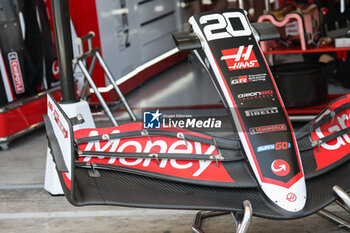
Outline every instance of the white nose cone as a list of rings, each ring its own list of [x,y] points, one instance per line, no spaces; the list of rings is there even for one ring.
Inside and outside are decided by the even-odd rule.
[[[291,212],[297,212],[303,209],[306,203],[306,188],[305,181],[304,177],[301,177],[296,183],[291,186],[292,187],[287,188],[280,186],[267,183],[263,183],[261,187],[267,196],[277,205],[283,209],[284,209]]]

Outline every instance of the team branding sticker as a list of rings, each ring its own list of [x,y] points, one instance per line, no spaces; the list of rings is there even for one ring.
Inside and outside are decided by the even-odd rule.
[[[245,113],[246,117],[257,116],[268,115],[280,113],[279,112],[277,107],[270,107],[268,108],[262,108],[258,109],[246,110]]]
[[[257,152],[261,152],[275,150],[285,150],[291,148],[291,143],[285,142],[278,142],[274,144],[273,144],[264,145],[257,147]]]
[[[128,158],[101,156],[79,156],[79,162],[86,162],[126,167],[140,170],[184,178],[195,179],[219,182],[235,182],[228,173],[219,160],[219,167],[215,161],[207,160],[188,160],[166,159],[138,158]],[[126,152],[137,153],[147,153],[155,155],[159,153],[165,153],[172,154],[176,153],[191,154],[217,155],[218,153],[215,145],[212,145],[183,139],[160,136],[151,136],[149,137],[141,137],[96,141],[92,141],[87,143],[79,144],[80,150],[85,151]],[[117,134],[141,129],[140,123],[132,123],[116,127],[95,129],[83,129],[75,131],[75,138],[78,138],[108,134]],[[176,129],[177,132],[186,132],[192,135],[198,135],[203,136],[209,139],[211,137],[188,131],[184,131],[180,129]]]
[[[251,34],[244,34],[236,35],[228,30],[234,28],[234,33],[244,31],[245,27],[241,25],[237,26],[237,20],[228,20],[224,12],[222,15],[215,13],[209,15],[193,17],[190,21],[195,33],[199,33],[209,43],[202,43],[205,52],[195,54],[204,61],[206,56],[214,59],[212,67],[218,66],[218,70],[212,69],[209,70],[212,76],[217,78],[216,85],[227,102],[237,106],[242,105],[249,107],[238,111],[232,111],[235,122],[251,134],[248,138],[242,134],[238,135],[245,141],[245,149],[248,156],[249,162],[254,169],[254,173],[265,194],[274,202],[279,206],[288,211],[293,212],[301,210],[304,206],[305,186],[305,182],[300,165],[299,156],[294,150],[276,151],[272,154],[268,161],[262,161],[260,157],[265,155],[263,154],[254,153],[258,146],[281,140],[292,142],[293,135],[286,132],[289,130],[287,117],[282,110],[282,105],[278,99],[272,78],[269,73],[260,81],[266,81],[253,84],[249,82],[249,73],[263,73],[268,67],[263,61],[263,55],[258,49],[258,45]],[[268,123],[254,116],[254,112],[247,112],[249,117],[241,115],[246,115],[245,110],[254,110],[254,109],[276,106],[282,118],[278,121],[272,121]],[[295,193],[286,201],[287,195],[293,190]],[[245,17],[243,12],[231,12],[240,15]],[[286,161],[273,161],[283,157]],[[266,135],[266,137],[259,139],[259,135]],[[237,45],[226,46],[231,42]],[[277,186],[271,189],[270,184]],[[228,39],[221,42],[216,40],[225,39]],[[276,190],[281,194],[283,195],[276,195]],[[246,18],[242,21],[249,23]],[[256,144],[260,139],[262,143]],[[253,88],[248,90],[249,85]],[[215,40],[215,44],[210,42]],[[221,83],[222,79],[225,83]]]
[[[157,129],[161,128],[161,117],[162,113],[158,112],[160,111],[158,110],[155,112],[144,112],[143,115],[143,128],[146,129]]]
[[[268,90],[266,91],[258,91],[246,93],[238,94],[238,96],[237,97],[242,100],[248,100],[260,98],[273,97],[273,90]]]
[[[286,199],[290,202],[295,202],[297,200],[297,196],[293,193],[288,193]]]
[[[61,122],[59,113],[53,108],[53,104],[49,101],[48,102],[48,107],[49,109],[52,113],[54,117],[54,119],[57,124],[57,125],[61,131],[65,139],[66,138],[68,137],[68,132],[66,128],[65,130],[65,128],[62,122]]]
[[[217,154],[214,145],[208,145],[196,142],[187,142],[177,139],[173,139],[169,140],[165,139],[161,140],[159,136],[157,139],[152,142],[147,139],[149,138],[136,138],[132,140],[115,140],[110,143],[102,142],[98,141],[90,142],[84,146],[82,145],[83,150],[92,151],[126,152],[151,153],[157,153],[161,152],[166,153],[175,153],[198,154],[204,153],[205,154]],[[188,178],[197,177],[207,170],[208,166],[211,165],[216,166],[214,161],[186,161],[171,159],[160,159],[156,170],[158,171],[163,169],[168,170],[180,170],[184,173],[188,172],[187,176]],[[82,159],[86,162],[96,161],[105,162],[108,164],[139,168],[144,170],[155,165],[156,160],[142,158],[134,159],[111,157],[93,157],[87,156]],[[90,135],[96,135],[98,131],[91,131]],[[119,131],[117,130],[112,133],[119,133]]]
[[[266,81],[266,74],[255,74],[257,75],[239,76],[231,77],[230,80],[231,85],[234,85],[248,83],[253,82]]]
[[[13,81],[16,94],[21,94],[25,92],[24,84],[22,75],[21,70],[20,64],[18,58],[18,56],[16,52],[12,52],[8,54],[8,57],[11,70],[12,76]]]
[[[248,23],[245,17],[245,15],[240,12],[226,12],[222,14],[211,14],[200,17],[199,22],[202,25],[204,25],[203,32],[208,41],[217,40],[228,38],[246,36],[251,36],[252,32]],[[233,26],[231,23],[231,20],[235,20],[237,24]]]
[[[271,165],[271,169],[273,173],[279,176],[284,176],[288,175],[290,171],[290,167],[288,163],[285,160],[279,159],[275,160],[274,160]]]
[[[244,46],[240,46],[239,48],[227,49],[221,51],[223,56],[222,55],[221,60],[225,60],[229,70],[233,71],[234,70],[244,69],[251,68],[259,67],[259,64],[253,51],[252,52],[253,45],[250,45],[246,47]]]
[[[317,165],[317,169],[321,169],[324,168],[348,155],[350,151],[350,134],[344,134],[328,142],[322,143],[319,147],[315,147],[313,151]],[[312,140],[315,141],[333,134],[336,132],[343,130],[350,127],[350,112],[347,110],[339,113],[331,120],[324,124],[320,127],[315,130],[312,135]],[[331,109],[327,109],[316,121],[317,122],[320,120],[326,115],[331,113]],[[350,99],[344,99],[344,101],[348,101]],[[335,106],[339,106],[337,105],[333,104]]]
[[[261,134],[266,133],[282,131],[286,131],[287,129],[286,125],[284,124],[277,124],[273,125],[265,126],[250,128],[249,130],[251,135]]]
[[[248,81],[248,77],[246,76],[240,76],[236,77],[231,77],[230,81],[231,85],[235,85],[238,84],[247,83]]]
[[[59,72],[59,67],[58,62],[56,59],[52,64],[52,73],[55,79],[58,80],[60,79]]]

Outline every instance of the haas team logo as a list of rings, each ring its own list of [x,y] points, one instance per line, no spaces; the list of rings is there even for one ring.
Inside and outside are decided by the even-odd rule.
[[[237,48],[222,50],[223,57],[222,55],[221,60],[225,60],[228,67],[230,71],[236,70],[250,68],[259,67],[259,64],[253,51],[252,52],[253,45],[250,45],[246,47],[245,46],[241,46]]]

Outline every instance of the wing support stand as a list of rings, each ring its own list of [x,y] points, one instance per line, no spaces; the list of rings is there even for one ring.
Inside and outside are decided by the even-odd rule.
[[[201,227],[202,220],[206,218],[213,217],[230,214],[233,218],[236,225],[236,233],[247,233],[251,222],[252,216],[252,208],[251,203],[247,200],[243,202],[244,213],[238,212],[229,212],[207,211],[200,211],[196,214],[192,227],[192,231],[195,233],[205,233],[201,230],[200,226]]]
[[[83,90],[81,92],[82,97],[86,96],[88,89],[88,83],[92,88],[97,98],[114,126],[119,126],[116,120],[100,92],[94,82],[91,76],[97,61],[98,61],[117,94],[120,100],[129,114],[132,121],[137,121],[136,117],[125,98],[122,92],[116,83],[116,81],[99,52],[100,48],[93,48],[93,44],[92,40],[95,36],[95,32],[89,32],[88,34],[80,38],[76,38],[76,42],[79,48],[80,56],[73,59],[73,69],[74,71],[78,65],[88,82],[84,84]],[[92,59],[89,68],[87,68],[86,59],[91,57]],[[85,41],[87,41],[88,51],[85,51],[84,44]]]
[[[350,214],[350,198],[349,194],[344,191],[343,189],[336,185],[333,188],[334,193],[335,193],[338,198],[338,199],[336,202],[339,206],[343,208],[346,212]],[[339,228],[346,227],[344,228],[350,229],[350,223],[347,221],[339,217],[333,213],[325,209],[318,211],[318,214],[331,220],[339,224]]]

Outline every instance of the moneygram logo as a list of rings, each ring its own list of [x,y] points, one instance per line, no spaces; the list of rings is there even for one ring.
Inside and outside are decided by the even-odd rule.
[[[253,51],[252,52],[253,45],[250,45],[246,47],[245,46],[241,46],[238,48],[229,49],[223,50],[221,51],[223,56],[222,55],[221,60],[225,60],[229,70],[233,71],[234,70],[245,69],[250,68],[259,67],[259,64]]]
[[[266,91],[259,91],[247,93],[238,94],[238,96],[237,97],[242,100],[256,99],[259,98],[272,97],[273,93],[273,91],[272,90],[268,90]]]
[[[261,134],[266,133],[282,131],[286,131],[287,129],[286,125],[284,124],[278,124],[274,125],[265,126],[250,128],[249,130],[251,135]]]
[[[231,85],[243,84],[246,83],[262,81],[266,81],[266,74],[255,74],[257,75],[240,76],[231,77],[230,81]]]
[[[270,107],[268,108],[263,108],[250,110],[246,110],[245,113],[245,114],[247,117],[256,116],[268,115],[280,113],[279,112],[277,107]]]

